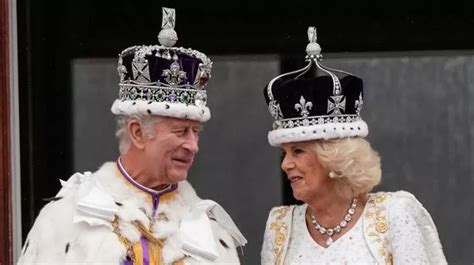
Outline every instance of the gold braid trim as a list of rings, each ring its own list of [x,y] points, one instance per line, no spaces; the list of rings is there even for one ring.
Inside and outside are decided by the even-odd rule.
[[[151,230],[146,229],[144,225],[139,221],[138,222],[137,220],[132,222],[133,224],[147,240],[157,245],[159,249],[159,253],[162,253],[161,250],[163,248],[164,240],[157,239],[150,231]],[[184,257],[180,259],[173,262],[172,265],[184,265]],[[162,260],[160,261],[163,265],[164,264]]]
[[[133,224],[146,239],[151,242],[158,245],[161,248],[163,248],[164,240],[157,239],[148,229],[146,229],[144,225],[139,221],[136,220],[132,222]]]
[[[133,250],[133,246],[129,240],[121,234],[119,227],[119,220],[117,214],[116,216],[115,214],[114,219],[112,222],[113,231],[117,236],[119,240],[120,243],[125,246],[127,255],[132,261],[134,263],[136,262],[136,258],[135,254]]]
[[[393,257],[390,251],[389,244],[384,234],[388,231],[389,228],[387,223],[384,209],[381,205],[386,199],[390,195],[385,193],[381,193],[374,196],[374,198],[370,198],[368,202],[369,206],[366,213],[366,218],[372,221],[371,222],[368,227],[369,227],[369,231],[368,236],[372,238],[375,242],[379,243],[378,254],[383,257],[387,265],[393,265]]]
[[[124,245],[127,251],[127,255],[132,261],[134,264],[136,261],[136,256],[133,250],[133,244],[125,237],[121,233],[119,229],[119,220],[116,214],[112,223],[113,231],[117,236],[120,242],[120,243]],[[132,222],[132,223],[146,239],[157,246],[159,255],[161,255],[161,249],[163,248],[164,240],[157,239],[142,223],[136,220]],[[173,262],[172,265],[185,265],[184,261],[185,257],[180,259]],[[164,264],[161,256],[160,258],[159,264]]]
[[[272,216],[278,215],[277,216],[275,221],[271,223],[270,228],[270,229],[275,231],[274,244],[275,248],[274,246],[273,252],[275,255],[275,264],[281,264],[281,256],[283,248],[283,245],[287,237],[288,231],[287,224],[283,222],[283,219],[287,214],[289,210],[289,207],[284,206],[275,210],[272,214]]]

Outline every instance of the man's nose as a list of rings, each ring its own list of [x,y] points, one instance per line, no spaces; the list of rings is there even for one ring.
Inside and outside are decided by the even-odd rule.
[[[183,145],[184,148],[190,151],[194,154],[196,154],[199,150],[198,141],[199,143],[199,135],[191,131],[187,134],[187,136],[185,142]]]

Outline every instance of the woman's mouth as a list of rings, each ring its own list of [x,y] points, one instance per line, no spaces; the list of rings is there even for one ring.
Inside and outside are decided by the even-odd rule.
[[[288,177],[289,180],[292,184],[297,182],[303,179],[302,177],[298,176],[292,176]]]

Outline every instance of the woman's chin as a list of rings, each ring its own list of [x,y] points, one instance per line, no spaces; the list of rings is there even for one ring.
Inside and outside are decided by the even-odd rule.
[[[302,190],[298,188],[292,187],[293,195],[294,198],[300,201],[304,201],[304,192],[302,192]]]

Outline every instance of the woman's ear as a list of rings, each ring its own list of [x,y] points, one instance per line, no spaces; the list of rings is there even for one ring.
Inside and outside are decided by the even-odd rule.
[[[147,140],[146,134],[144,132],[141,125],[138,120],[134,119],[132,119],[128,122],[127,127],[128,132],[130,139],[131,145],[132,145],[136,148],[141,150],[144,149],[146,140]]]

